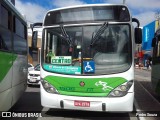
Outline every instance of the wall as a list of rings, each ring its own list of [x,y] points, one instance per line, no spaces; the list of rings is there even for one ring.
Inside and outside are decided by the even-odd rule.
[[[154,21],[150,23],[143,27],[143,37],[142,41],[143,39],[142,44],[142,50],[147,51],[151,51],[152,48],[151,45],[153,37],[154,37],[155,29],[156,22]]]

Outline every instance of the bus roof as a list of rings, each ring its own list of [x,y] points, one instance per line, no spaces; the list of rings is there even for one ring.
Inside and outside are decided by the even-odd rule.
[[[65,7],[58,8],[56,9],[52,9],[47,12],[56,11],[63,10],[73,8],[77,8],[86,7],[90,7],[103,6],[123,6],[128,8],[126,5],[122,4],[85,4],[81,5],[76,5]]]

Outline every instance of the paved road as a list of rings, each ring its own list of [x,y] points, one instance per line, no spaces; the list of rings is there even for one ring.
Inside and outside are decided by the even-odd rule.
[[[159,120],[160,118],[160,98],[156,95],[155,94],[153,90],[152,91],[151,80],[151,71],[145,70],[135,69],[135,103],[134,103],[136,107],[136,111],[142,111],[139,113],[143,113],[139,116],[143,116],[143,117],[139,117],[139,119],[146,120]],[[153,115],[156,113],[159,117],[146,117],[145,115],[149,114],[150,112],[152,116]],[[144,112],[144,116],[143,115]]]
[[[39,87],[28,87],[26,91],[22,97],[18,102],[10,111],[15,112],[22,113],[29,112],[42,113],[37,115],[39,116],[34,118],[32,119],[34,120],[42,120],[46,119],[57,120],[107,120],[105,119],[112,120],[122,120],[120,119],[127,120],[156,120],[160,119],[159,117],[145,117],[145,115],[149,116],[152,115],[156,115],[156,114],[160,116],[160,107],[159,98],[155,96],[152,90],[150,82],[150,71],[140,70],[136,69],[135,72],[135,94],[134,107],[134,111],[131,113],[109,113],[97,112],[83,111],[63,110],[58,110],[46,108],[43,108],[40,103],[40,96]],[[17,120],[17,118],[12,118],[12,120]],[[44,116],[46,117],[39,117],[40,115]],[[11,118],[7,119],[11,120]],[[25,118],[26,120],[29,118]]]
[[[160,96],[157,96],[154,92],[152,88],[151,81],[151,71],[149,70],[145,70],[135,69],[135,79],[149,92],[155,99],[156,97],[156,101],[157,99],[160,103]]]

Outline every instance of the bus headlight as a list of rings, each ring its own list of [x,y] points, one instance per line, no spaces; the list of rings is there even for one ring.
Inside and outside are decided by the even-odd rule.
[[[133,84],[133,80],[129,81],[119,86],[113,90],[112,90],[108,96],[109,97],[120,97],[125,96],[128,92],[128,91],[131,87]]]
[[[54,88],[51,84],[44,80],[41,80],[43,88],[45,89],[45,91],[49,92],[47,93],[59,94],[59,92],[55,89],[57,88]]]

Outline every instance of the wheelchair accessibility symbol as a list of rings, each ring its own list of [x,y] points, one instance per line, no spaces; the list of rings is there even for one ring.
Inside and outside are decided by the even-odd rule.
[[[95,71],[95,65],[94,61],[84,61],[83,66],[84,64],[84,72],[87,73],[94,73]]]

